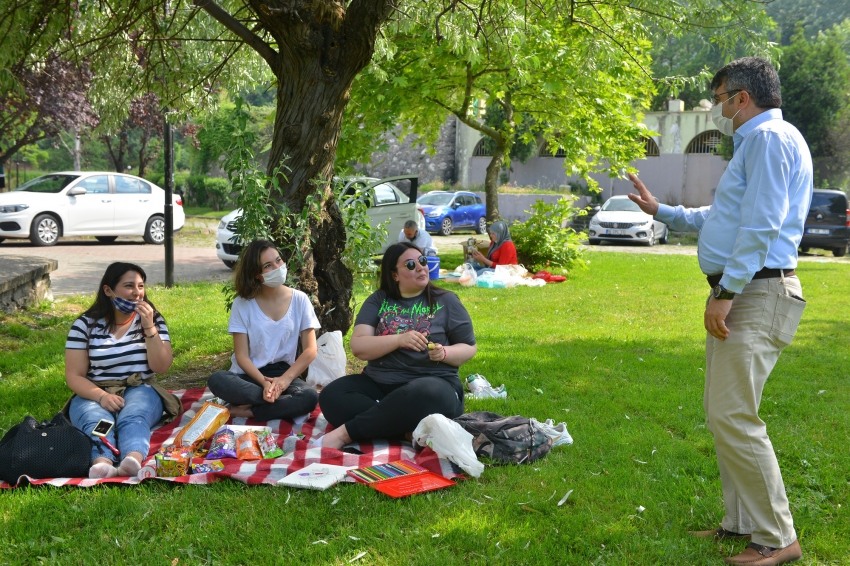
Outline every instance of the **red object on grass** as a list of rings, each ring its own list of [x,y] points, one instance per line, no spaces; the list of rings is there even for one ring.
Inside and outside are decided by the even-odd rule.
[[[550,272],[543,270],[536,272],[532,279],[542,279],[546,281],[549,281],[552,276]]]
[[[564,282],[566,279],[566,277],[561,275],[551,275],[547,281],[549,283],[555,283]]]

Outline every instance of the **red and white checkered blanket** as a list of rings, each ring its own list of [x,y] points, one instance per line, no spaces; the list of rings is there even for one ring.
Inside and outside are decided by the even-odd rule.
[[[190,475],[174,478],[153,478],[141,480],[135,477],[120,477],[101,479],[77,478],[59,478],[35,479],[24,476],[31,485],[75,486],[86,487],[107,483],[124,484],[137,484],[143,481],[158,480],[194,484],[209,484],[224,478],[230,478],[250,485],[261,484],[274,484],[288,474],[315,462],[345,466],[362,467],[404,459],[411,460],[437,474],[449,478],[455,478],[463,476],[449,461],[440,458],[429,448],[416,452],[410,444],[397,441],[377,441],[350,445],[364,453],[360,455],[347,453],[334,449],[310,446],[309,441],[316,439],[333,429],[324,418],[318,407],[299,428],[305,439],[295,442],[295,449],[278,458],[253,461],[245,461],[234,459],[221,459],[226,468],[220,472]],[[171,443],[181,428],[189,422],[205,401],[214,397],[207,388],[201,389],[179,390],[172,392],[181,400],[184,410],[180,417],[170,424],[152,430],[150,455],[143,464],[155,467],[154,455],[162,445]],[[261,423],[252,419],[233,418],[228,422],[239,425],[264,425],[271,428],[276,437],[278,445],[283,446],[286,437],[297,432],[297,426],[286,420],[277,420]],[[0,480],[0,488],[11,488],[15,486]],[[27,483],[19,480],[18,486]],[[351,477],[345,481],[354,481]]]

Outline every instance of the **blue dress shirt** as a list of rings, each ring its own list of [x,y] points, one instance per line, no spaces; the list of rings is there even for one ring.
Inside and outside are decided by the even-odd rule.
[[[739,127],[733,136],[734,154],[718,184],[713,205],[694,209],[661,204],[655,217],[677,231],[699,231],[698,254],[700,268],[707,275],[723,274],[720,284],[729,291],[740,293],[756,272],[765,267],[791,269],[797,266],[797,250],[802,237],[813,189],[813,172],[811,156],[805,140],[795,127],[782,119],[781,109],[770,109],[752,118]]]

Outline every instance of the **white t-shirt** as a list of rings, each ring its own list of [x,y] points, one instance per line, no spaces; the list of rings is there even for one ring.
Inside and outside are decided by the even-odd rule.
[[[309,299],[304,292],[294,289],[289,309],[280,320],[274,321],[262,312],[255,299],[236,298],[232,306],[228,330],[230,334],[239,333],[246,334],[248,338],[250,360],[258,369],[270,364],[282,361],[291,365],[295,362],[298,343],[301,332],[309,328],[318,329],[320,325]],[[238,366],[234,352],[231,359],[232,363],[230,371],[242,374],[247,373]]]
[[[425,252],[425,248],[436,248],[430,235],[425,230],[417,230],[417,235],[413,240],[409,240],[402,229],[399,234],[398,239],[398,243],[407,242],[411,243]]]

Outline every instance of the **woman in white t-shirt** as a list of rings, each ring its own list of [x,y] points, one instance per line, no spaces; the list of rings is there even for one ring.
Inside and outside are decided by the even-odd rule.
[[[237,296],[232,306],[228,331],[233,336],[234,350],[230,371],[217,371],[209,377],[208,386],[212,393],[229,403],[231,416],[253,418],[260,421],[280,419],[303,420],[318,404],[318,393],[297,377],[304,372],[317,355],[316,331],[320,326],[307,294],[285,285],[287,268],[273,243],[266,240],[255,240],[245,248],[235,270],[234,281]],[[302,353],[296,357],[299,338],[302,346]]]

